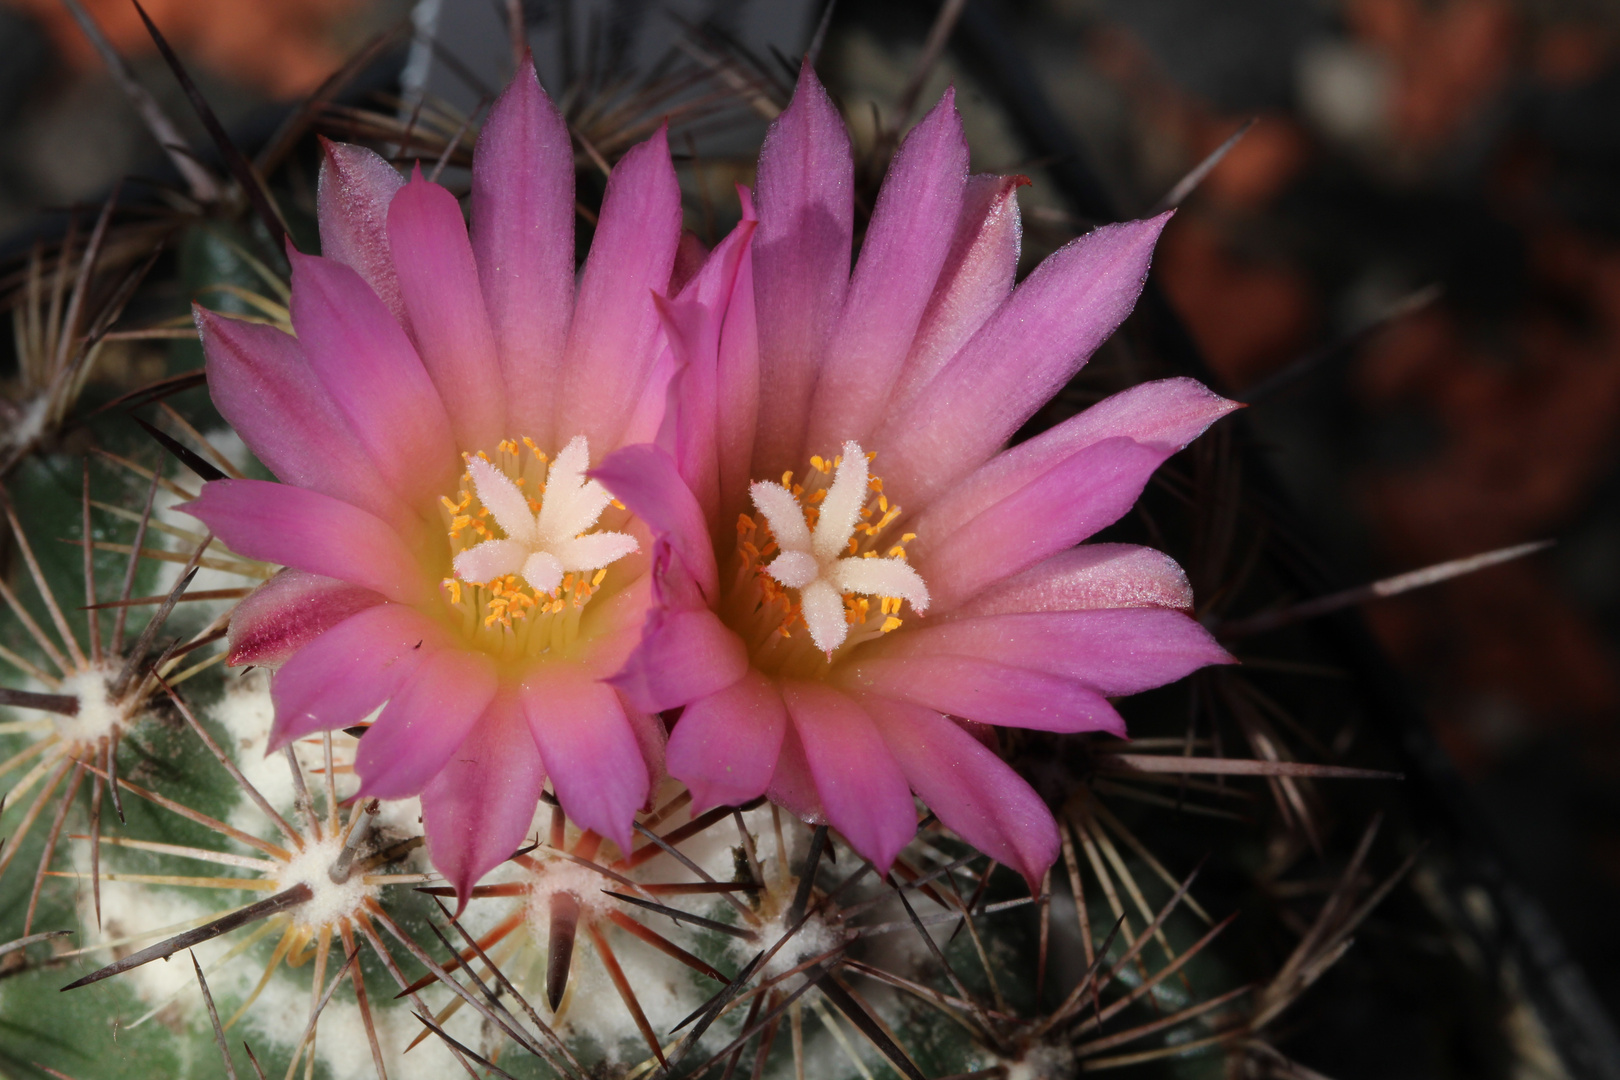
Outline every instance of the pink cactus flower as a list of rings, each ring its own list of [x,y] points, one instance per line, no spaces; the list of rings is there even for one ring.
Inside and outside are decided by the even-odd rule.
[[[629,152],[612,172],[589,257],[575,288],[573,152],[564,122],[528,69],[515,79],[493,108],[475,149],[470,232],[454,195],[417,174],[407,183],[380,157],[356,146],[328,145],[318,192],[322,257],[291,254],[293,336],[198,310],[211,390],[219,409],[281,482],[214,480],[187,509],[238,552],[289,568],[244,602],[231,622],[231,663],[273,667],[274,749],[313,732],[355,725],[383,707],[360,741],[355,765],[365,797],[421,796],[430,855],[460,894],[522,843],[547,774],[570,819],[629,848],[632,820],[662,768],[663,727],[606,682],[639,639],[649,588],[646,533],[586,471],[609,450],[653,438],[664,410],[668,350],[653,297],[669,290],[681,234],[680,193],[663,131]],[[714,257],[691,286],[726,294],[710,280],[735,269],[745,235]]]
[[[1161,463],[1235,406],[1190,379],[1171,379],[1130,389],[1009,450],[1008,438],[1075,373],[1132,309],[1166,217],[1099,228],[1056,252],[1015,288],[1020,232],[1013,177],[969,176],[967,147],[951,93],[904,139],[884,184],[851,277],[853,157],[841,117],[807,66],[790,107],[772,126],[759,161],[757,228],[727,314],[679,299],[663,308],[680,367],[659,444],[617,450],[593,473],[654,530],[653,607],[642,641],[614,682],[643,710],[684,708],[667,745],[667,769],[693,790],[696,809],[768,795],[807,820],[829,823],[883,872],[917,829],[913,792],[955,833],[1037,885],[1060,847],[1053,815],[1034,791],[977,736],[988,725],[1125,735],[1124,723],[1107,699],[1157,686],[1229,657],[1192,617],[1189,582],[1168,556],[1122,543],[1074,546],[1125,514]]]

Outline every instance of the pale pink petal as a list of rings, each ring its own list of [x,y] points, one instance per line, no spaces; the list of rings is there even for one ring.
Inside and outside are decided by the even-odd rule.
[[[199,519],[239,555],[338,579],[379,592],[390,599],[406,603],[423,603],[435,594],[434,585],[391,527],[375,516],[332,497],[288,485],[256,480],[225,479],[206,482],[199,498],[176,508]]]
[[[802,66],[792,103],[771,126],[760,154],[758,173],[759,226],[754,241],[753,272],[758,321],[759,379],[759,415],[753,459],[759,475],[780,476],[783,469],[801,469],[808,406],[825,348],[842,309],[849,281],[853,220],[853,162],[848,134],[835,107],[807,61]]]
[[[891,165],[878,196],[840,319],[827,347],[810,411],[807,447],[829,454],[847,439],[863,439],[880,423],[946,259],[960,215],[968,169],[968,148],[954,101],[954,90],[949,89],[932,111],[906,136]]]
[[[422,791],[422,820],[430,860],[456,891],[458,916],[479,878],[508,859],[523,844],[534,815],[545,776],[518,700],[506,693],[496,696],[460,747]]]
[[[916,554],[917,569],[927,581],[936,613],[945,613],[989,586],[1085,539],[1122,517],[1134,504],[1152,473],[1169,453],[1125,438],[1111,438],[1080,450],[949,534],[934,530],[927,535],[944,538]]]
[[[293,267],[291,307],[293,323],[312,372],[348,422],[374,467],[408,505],[418,505],[450,493],[461,468],[444,406],[409,339],[379,299],[354,271],[333,261],[295,254],[289,256]]]
[[[1122,436],[1172,454],[1189,444],[1215,421],[1240,405],[1220,397],[1192,378],[1179,377],[1140,384],[1108,398],[1035,437],[994,457],[942,494],[920,515],[914,528],[924,546],[934,537],[950,534],[1013,492],[1037,479],[1071,455],[1106,438]]]
[[[1011,666],[1029,668],[1076,680],[1110,697],[1133,694],[1174,681],[1203,666],[1234,662],[1200,623],[1177,611],[1157,607],[1073,612],[1001,615],[941,621],[925,628],[895,632],[870,649],[882,657],[971,656]]]
[[[615,841],[623,851],[631,850],[631,820],[646,800],[650,787],[649,773],[633,727],[615,691],[607,685],[575,673],[568,664],[544,665],[522,685],[523,707],[534,740],[559,801],[569,820],[580,828],[593,830]]]
[[[757,421],[759,386],[759,355],[752,248],[751,244],[740,261],[733,295],[730,300],[718,348],[718,373],[716,383],[716,449],[721,500],[717,523],[734,522],[747,506],[747,487],[752,477],[752,457]],[[745,221],[753,214],[746,188],[739,186]]]
[[[716,805],[739,805],[765,793],[775,772],[788,717],[776,684],[751,668],[735,683],[686,706],[669,739],[666,761],[670,774],[687,785],[693,794],[692,813],[697,815]]]
[[[719,341],[729,303],[736,290],[738,272],[756,225],[746,219],[731,232],[676,300],[657,302],[675,365],[667,391],[667,405],[657,440],[674,457],[681,477],[696,496],[706,518],[714,521],[719,507],[719,470],[717,458],[718,366]]]
[[[560,441],[584,433],[598,456],[616,447],[639,398],[640,391],[661,350],[662,328],[651,295],[666,290],[681,231],[680,192],[667,144],[667,132],[662,128],[650,139],[634,148],[617,163],[609,179],[600,218],[581,280],[562,373],[562,393],[554,394],[556,435]]]
[[[273,753],[291,741],[317,731],[338,729],[359,723],[392,696],[427,656],[446,646],[446,636],[439,625],[411,608],[396,604],[383,604],[363,610],[338,624],[294,654],[271,678],[275,718],[268,749]]]
[[[787,681],[782,684],[782,694],[829,824],[838,830],[859,854],[872,861],[880,874],[887,874],[895,856],[915,836],[917,816],[907,783],[868,714],[850,696],[819,682]]]
[[[655,546],[651,577],[651,594],[640,639],[618,672],[609,679],[634,706],[651,712],[674,708],[715,692],[736,681],[749,666],[745,644],[708,607],[677,552],[660,539]]]
[[[1021,243],[1021,225],[1016,190],[1029,181],[1023,176],[975,175],[968,179],[952,245],[918,329],[903,373],[894,391],[895,401],[907,401],[938,372],[1006,300],[1015,283]]]
[[[361,780],[361,797],[402,798],[417,795],[445,766],[462,745],[495,696],[499,682],[493,661],[481,652],[451,647],[429,655],[395,694],[361,740],[355,756],[355,770]]]
[[[880,733],[913,790],[946,826],[971,845],[1022,875],[1033,894],[1039,896],[1043,877],[1058,855],[1060,840],[1052,813],[1036,792],[1003,761],[961,728],[930,710],[888,702],[873,702],[870,707]]]
[[[373,290],[404,328],[410,326],[393,264],[387,230],[387,210],[390,202],[404,181],[396,169],[374,151],[360,146],[321,139],[323,158],[317,181],[317,214],[322,255],[355,270]]]
[[[483,294],[507,392],[509,435],[527,435],[543,446],[557,445],[550,407],[573,311],[575,238],[574,155],[565,122],[539,84],[531,64],[524,63],[498,99],[480,132],[472,167],[471,238]]]
[[[979,723],[1067,733],[1102,730],[1125,738],[1125,722],[1100,693],[1072,679],[968,656],[937,655],[888,659],[862,659],[839,672],[840,685],[893,700],[905,701]]]
[[[445,187],[422,180],[420,169],[398,193],[389,207],[388,228],[395,267],[410,319],[417,351],[443,402],[460,448],[491,448],[504,436],[506,391],[486,310],[478,270],[458,201]]]
[[[637,707],[653,712],[674,708],[714,692],[731,683],[749,669],[745,645],[712,611],[703,610],[679,612],[649,612],[647,632],[624,667],[609,680]]]
[[[991,455],[1072,376],[1130,312],[1145,280],[1154,244],[1169,214],[1149,220],[1104,226],[1070,243],[1042,262],[974,336],[910,401],[897,402],[891,418],[867,449],[878,452],[877,468],[893,493],[919,507]]]
[[[692,575],[708,603],[719,600],[718,574],[709,533],[701,507],[680,475],[675,461],[662,449],[645,443],[618,449],[588,474],[603,484],[627,508],[645,522],[655,537],[666,541],[679,556],[686,571]]]
[[[769,799],[803,821],[816,825],[827,824],[826,813],[816,789],[802,743],[793,725],[789,723],[785,728],[775,769],[766,792]]]
[[[1193,591],[1184,571],[1173,559],[1156,549],[1124,544],[1086,544],[1050,557],[992,589],[986,590],[953,612],[961,617],[1032,612],[1145,607],[1164,607],[1190,611],[1193,605]]]
[[[419,530],[422,523],[396,496],[380,476],[347,423],[312,374],[297,339],[273,327],[226,318],[196,306],[194,314],[204,348],[209,391],[216,407],[258,458],[282,481],[337,497],[373,513],[409,533]]]
[[[284,569],[237,604],[231,613],[227,637],[227,664],[231,666],[251,665],[274,670],[310,641],[359,611],[384,602],[382,595],[341,581],[292,569]]]

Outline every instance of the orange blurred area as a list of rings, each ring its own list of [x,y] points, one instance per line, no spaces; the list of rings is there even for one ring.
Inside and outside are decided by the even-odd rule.
[[[342,62],[343,52],[334,41],[334,32],[343,22],[368,5],[368,0],[146,0],[145,9],[169,43],[218,74],[277,98],[291,98],[312,90]],[[34,18],[45,29],[59,53],[77,68],[99,67],[98,56],[61,0],[0,0]],[[130,0],[81,0],[114,45],[124,56],[137,56],[153,50],[152,40]]]

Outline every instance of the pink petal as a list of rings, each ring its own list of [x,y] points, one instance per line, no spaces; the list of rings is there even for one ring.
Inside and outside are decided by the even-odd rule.
[[[369,148],[321,139],[324,153],[317,184],[317,214],[322,255],[355,270],[373,290],[403,327],[410,327],[394,266],[387,231],[387,206],[404,182],[393,166]]]
[[[431,861],[456,891],[459,915],[479,878],[505,861],[524,843],[546,777],[518,701],[502,693],[492,703],[437,776],[422,791],[423,824]]]
[[[428,656],[395,694],[361,740],[355,759],[355,770],[361,779],[360,794],[365,797],[404,798],[420,794],[429,781],[441,772],[466,739],[496,694],[498,683],[494,662],[481,652],[451,646]]]
[[[380,594],[347,583],[292,569],[284,569],[237,604],[231,613],[227,638],[228,652],[226,663],[231,666],[252,665],[274,670],[309,642],[360,610],[385,602]]]
[[[436,592],[428,576],[391,527],[373,515],[331,497],[289,485],[253,480],[226,479],[207,482],[199,498],[177,508],[199,519],[239,555],[338,579],[373,590],[404,604],[427,602]]]
[[[1043,433],[996,456],[941,495],[920,516],[914,529],[923,538],[950,534],[1013,492],[1036,480],[1070,456],[1104,439],[1121,436],[1164,451],[1166,456],[1185,447],[1215,421],[1240,405],[1222,398],[1191,378],[1179,377],[1140,384],[1108,398]]]
[[[968,179],[952,245],[918,328],[904,371],[893,392],[896,400],[907,401],[938,372],[1006,300],[1015,283],[1021,243],[1021,225],[1016,190],[1030,181],[1022,176],[975,175]]]
[[[1061,841],[1052,813],[1034,790],[1003,761],[961,728],[930,710],[888,702],[873,702],[870,707],[882,736],[913,790],[947,827],[972,846],[1022,874],[1033,895],[1039,895],[1042,879],[1057,857]]]
[[[678,554],[662,539],[655,544],[650,597],[640,638],[622,666],[609,680],[637,708],[654,712],[678,707],[720,690],[736,681],[749,666],[745,645],[709,608]]]
[[[759,352],[752,247],[751,243],[740,261],[718,348],[716,391],[716,448],[721,501],[717,522],[735,521],[748,504],[747,488],[752,476],[752,454],[756,430],[759,388]],[[738,187],[744,221],[754,220],[752,202],[747,188]]]
[[[203,343],[210,396],[221,413],[263,463],[282,481],[336,497],[373,513],[406,531],[415,532],[421,525],[415,514],[403,505],[380,476],[341,414],[311,373],[297,339],[273,327],[226,318],[196,306],[193,311]]]
[[[687,785],[693,794],[692,813],[697,815],[716,805],[740,805],[766,792],[775,772],[787,723],[787,712],[775,684],[758,672],[750,669],[732,685],[687,705],[671,734],[665,757],[670,774]]]
[[[810,413],[808,446],[829,455],[847,439],[863,439],[883,420],[890,393],[899,376],[951,245],[961,211],[968,169],[968,147],[954,103],[954,90],[949,89],[932,111],[906,136],[883,182],[838,325],[826,350]]]
[[[682,479],[674,460],[662,449],[645,443],[616,450],[589,474],[603,484],[619,501],[646,523],[656,537],[668,542],[709,603],[719,600],[718,573],[705,517],[693,494]]]
[[[943,655],[861,660],[839,674],[841,685],[892,700],[904,701],[979,723],[1069,733],[1102,730],[1125,738],[1125,722],[1099,693],[1071,679],[967,656]]]
[[[769,799],[803,821],[818,825],[827,823],[827,817],[816,789],[802,743],[792,724],[786,725],[776,766],[766,793]]]
[[[1234,662],[1200,623],[1177,611],[1154,607],[1074,612],[1002,615],[949,620],[916,630],[909,629],[889,635],[873,652],[886,658],[952,655],[976,657],[1010,666],[1029,668],[1076,680],[1110,697],[1132,694],[1172,682],[1203,666]]]
[[[616,447],[637,401],[642,387],[661,350],[661,324],[650,295],[666,290],[681,232],[680,192],[667,144],[667,132],[662,128],[650,139],[634,148],[616,164],[607,186],[599,222],[581,280],[562,373],[564,389],[555,399],[556,438],[562,442],[578,434],[586,435],[597,457]]]
[[[853,161],[847,132],[837,110],[806,61],[791,104],[771,126],[760,154],[758,173],[759,226],[754,245],[754,290],[758,313],[759,411],[754,461],[761,475],[779,475],[785,468],[802,469],[807,410],[824,351],[844,303],[849,280],[853,221]]]
[[[272,752],[312,732],[341,728],[361,722],[392,695],[426,657],[448,644],[440,626],[411,608],[396,604],[384,604],[363,610],[338,624],[295,653],[272,677],[271,688],[276,715],[268,749]]]
[[[551,403],[572,316],[574,292],[575,219],[573,149],[564,120],[539,85],[531,64],[523,64],[493,107],[479,135],[472,168],[471,235],[478,273],[506,389],[510,434],[528,435],[543,447],[562,444],[552,429]]]
[[[917,819],[908,784],[868,714],[849,696],[820,682],[787,681],[782,684],[783,697],[798,736],[829,824],[838,830],[859,854],[872,861],[879,873],[886,875],[896,855],[915,835]]]
[[[749,668],[745,644],[711,612],[706,610],[649,614],[647,632],[623,668],[608,680],[636,707],[649,711],[661,711],[689,703],[732,683]]]
[[[1110,438],[1079,451],[919,553],[915,565],[928,584],[934,613],[946,613],[987,587],[1089,537],[1120,518],[1133,506],[1150,476],[1169,453],[1122,438]],[[938,529],[928,536],[941,536]]]
[[[442,186],[422,180],[419,169],[395,197],[389,208],[388,230],[400,286],[409,314],[417,351],[447,411],[460,448],[491,448],[505,435],[505,389],[476,264],[458,201]]]
[[[957,608],[954,615],[967,616],[1114,608],[1163,607],[1191,611],[1194,593],[1184,571],[1171,557],[1151,548],[1122,544],[1088,544],[1054,555]]]
[[[521,694],[528,725],[561,806],[573,824],[613,839],[623,852],[631,849],[631,820],[646,800],[650,787],[648,770],[631,723],[614,689],[568,669],[566,664],[546,664],[524,683]]]
[[[895,495],[919,507],[990,456],[1074,374],[1129,313],[1145,280],[1153,246],[1169,215],[1149,220],[1104,226],[1068,244],[1045,260],[941,371],[910,400],[896,403],[893,419],[880,430],[870,450],[878,452],[877,468]]]
[[[460,465],[443,403],[407,336],[374,293],[353,271],[331,260],[292,254],[292,320],[312,372],[346,419],[375,468],[408,505],[420,505],[450,492]]]
[[[662,420],[658,441],[673,455],[682,478],[695,495],[706,519],[715,520],[719,505],[719,472],[716,449],[719,341],[729,303],[736,290],[738,272],[756,225],[745,219],[726,238],[676,301],[657,303],[676,366],[667,394],[669,407]]]

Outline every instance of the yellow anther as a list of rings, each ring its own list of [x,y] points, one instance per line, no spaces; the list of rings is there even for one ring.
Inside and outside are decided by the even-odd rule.
[[[781,483],[783,487],[792,489],[792,478],[793,474],[792,470],[784,472]]]
[[[897,544],[889,550],[888,557],[894,558],[897,557],[903,558],[906,553],[903,545]]]
[[[879,496],[878,503],[879,509],[883,511],[888,511],[889,505],[886,496],[880,494]]]
[[[591,581],[592,587],[599,587],[605,579],[607,572],[607,568],[603,567],[596,572]]]
[[[831,467],[829,463],[818,455],[813,455],[810,460],[811,465],[819,472],[825,474],[831,472]]]
[[[870,476],[868,482],[869,488],[875,492],[882,492],[883,488],[883,482],[881,478],[876,476]]]
[[[881,628],[882,633],[889,633],[903,625],[903,620],[897,617],[891,616],[886,619]]]
[[[900,542],[903,544],[910,542],[916,538],[917,534],[913,533],[906,533],[902,535]]]

